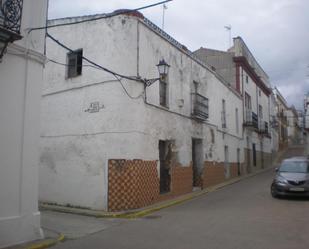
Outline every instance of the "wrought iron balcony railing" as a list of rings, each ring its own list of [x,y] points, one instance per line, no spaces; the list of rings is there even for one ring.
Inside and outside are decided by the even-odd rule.
[[[270,137],[270,133],[268,125],[268,122],[261,120],[260,119],[259,126],[259,133],[266,136]]]
[[[205,97],[197,93],[192,93],[192,116],[198,119],[204,120],[208,119],[209,113],[209,103],[208,98]]]
[[[20,33],[21,21],[23,4],[23,0],[0,0],[0,30],[4,29],[11,32],[18,34]]]
[[[255,113],[251,111],[253,110],[249,109],[246,109],[245,112],[245,117],[244,126],[251,127],[258,129],[258,115]]]

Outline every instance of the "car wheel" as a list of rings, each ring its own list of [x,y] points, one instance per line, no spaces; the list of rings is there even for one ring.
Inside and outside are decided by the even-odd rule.
[[[274,184],[272,184],[271,187],[271,194],[273,198],[278,198],[278,195],[275,188]]]

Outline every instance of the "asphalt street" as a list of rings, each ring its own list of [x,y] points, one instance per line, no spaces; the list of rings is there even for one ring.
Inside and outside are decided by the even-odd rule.
[[[309,218],[308,214],[309,206],[309,200],[303,199],[272,199],[269,189],[274,171],[268,171],[203,196],[180,205],[165,209],[143,218],[133,220],[123,221],[115,226],[110,226],[104,230],[76,239],[60,243],[53,248],[83,248],[144,249],[160,248],[165,249],[175,248],[180,249],[202,248],[217,249],[305,249],[309,249]]]

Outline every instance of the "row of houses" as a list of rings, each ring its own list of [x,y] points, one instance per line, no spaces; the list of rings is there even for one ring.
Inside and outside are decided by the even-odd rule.
[[[25,241],[42,238],[38,200],[48,203],[101,210],[116,211],[138,208],[190,192],[195,188],[203,188],[271,166],[278,152],[301,137],[296,109],[290,108],[278,89],[272,88],[269,79],[240,36],[235,38],[233,45],[227,52],[204,48],[192,52],[154,24],[140,13],[122,10],[110,14],[48,20],[48,32],[45,26],[48,1],[20,0],[13,6],[9,0],[0,1],[0,101],[1,124],[0,129],[0,248]]]
[[[46,47],[48,62],[45,69],[45,78],[43,90],[41,118],[41,136],[40,177],[39,195],[42,202],[101,210],[117,211],[143,207],[165,199],[190,192],[195,187],[203,188],[220,183],[228,179],[253,172],[270,166],[279,149],[286,148],[289,138],[295,137],[286,120],[290,109],[278,89],[272,89],[269,79],[240,36],[235,38],[233,45],[227,52],[204,48],[192,52],[138,12],[122,10],[106,15],[85,16],[50,20],[48,25],[57,27],[49,29]],[[164,73],[158,74],[157,67],[163,66]]]

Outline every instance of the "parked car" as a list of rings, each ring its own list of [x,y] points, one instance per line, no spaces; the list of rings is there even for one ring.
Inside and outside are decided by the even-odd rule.
[[[292,157],[294,158],[284,159],[279,168],[276,168],[276,174],[273,181],[271,185],[271,194],[273,197],[288,196],[309,196],[309,159],[306,157]]]

